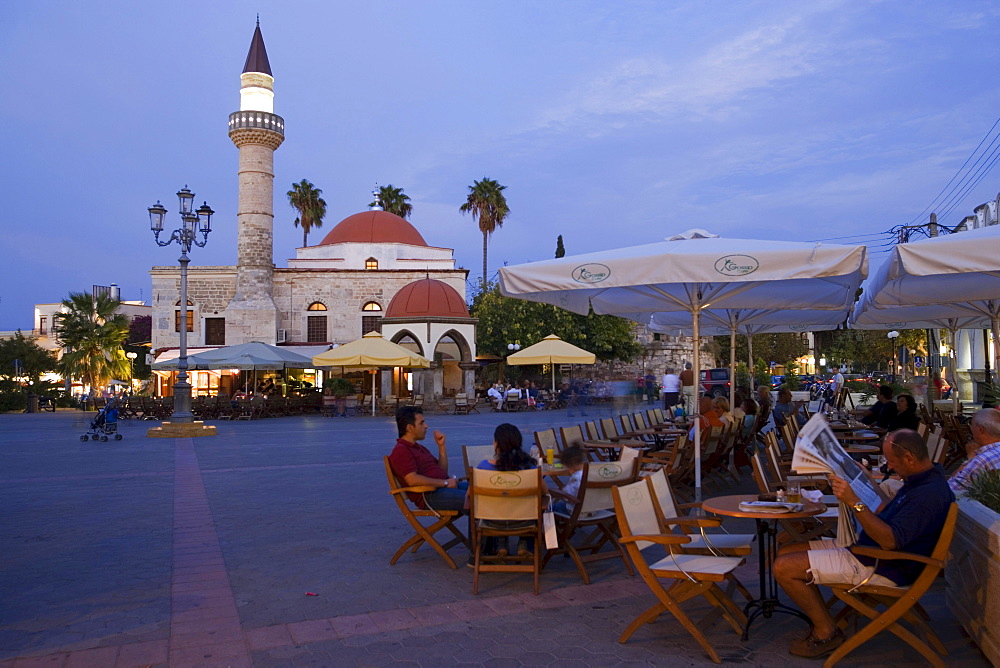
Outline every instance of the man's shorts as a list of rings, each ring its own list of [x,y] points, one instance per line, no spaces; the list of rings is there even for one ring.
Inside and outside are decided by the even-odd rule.
[[[872,575],[874,567],[862,564],[855,555],[845,548],[837,547],[833,538],[809,541],[810,548],[807,553],[810,565],[809,571],[812,575],[812,584],[820,585],[834,583],[847,583],[856,585],[865,581],[871,575],[865,584],[894,587],[895,583],[887,578],[877,574]]]

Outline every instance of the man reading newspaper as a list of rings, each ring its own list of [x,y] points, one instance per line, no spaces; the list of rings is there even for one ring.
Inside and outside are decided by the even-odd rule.
[[[833,493],[853,517],[841,517],[840,525],[860,523],[856,544],[929,556],[936,544],[954,496],[941,467],[930,460],[925,443],[916,431],[899,430],[886,435],[882,450],[889,464],[904,480],[903,486],[892,500],[880,499],[870,506],[870,492],[878,495],[877,488],[863,471],[846,456],[826,423],[801,432],[793,459],[793,469],[797,457],[805,469],[795,468],[799,472],[816,472],[819,460],[826,463]],[[780,551],[774,565],[774,575],[784,590],[811,620],[813,627],[807,637],[792,642],[788,651],[797,656],[816,658],[830,654],[845,641],[844,634],[834,623],[817,586],[826,583],[880,584],[886,586],[907,585],[913,582],[923,568],[921,563],[899,560],[876,560],[854,554],[828,539],[787,546]],[[838,542],[844,535],[838,530]]]

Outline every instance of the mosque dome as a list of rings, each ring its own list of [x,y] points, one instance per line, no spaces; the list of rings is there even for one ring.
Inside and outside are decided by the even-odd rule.
[[[336,225],[324,238],[319,245],[325,245],[341,243],[399,243],[417,246],[427,246],[426,242],[414,226],[400,216],[381,210],[369,210],[349,216]]]
[[[385,313],[385,318],[433,318],[437,317],[458,318],[469,318],[470,314],[463,298],[455,289],[442,281],[426,278],[406,285],[393,297]]]

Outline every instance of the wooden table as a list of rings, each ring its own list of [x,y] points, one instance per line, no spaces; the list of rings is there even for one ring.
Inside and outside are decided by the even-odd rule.
[[[779,519],[804,519],[826,512],[826,504],[803,501],[803,508],[800,512],[773,513],[746,511],[739,509],[739,503],[758,500],[756,494],[744,494],[716,497],[703,501],[702,508],[707,512],[719,515],[742,518],[752,518],[756,521],[759,557],[758,562],[760,596],[748,602],[744,609],[747,621],[742,638],[745,642],[749,637],[749,629],[753,621],[761,615],[768,619],[776,612],[792,614],[810,622],[804,613],[781,603],[778,594],[778,587],[773,575],[773,565],[777,549],[777,527]]]

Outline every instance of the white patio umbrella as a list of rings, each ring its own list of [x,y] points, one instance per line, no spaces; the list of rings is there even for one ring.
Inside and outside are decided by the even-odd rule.
[[[898,245],[894,247],[889,257],[873,275],[856,309],[856,320],[863,323],[862,316],[871,309],[890,309],[913,306],[941,306],[938,318],[978,316],[989,320],[995,347],[994,371],[1000,363],[1000,251],[1000,225],[981,228]],[[909,319],[903,315],[898,320]]]
[[[850,315],[850,309],[846,308],[835,310],[824,310],[806,309],[798,310],[776,309],[708,309],[701,312],[702,325],[701,330],[702,335],[730,335],[730,406],[735,404],[735,338],[737,333],[745,335],[748,345],[748,364],[752,371],[754,363],[753,358],[752,337],[757,334],[772,333],[790,333],[832,330],[845,323]],[[648,318],[648,326],[652,331],[671,334],[676,333],[691,336],[693,323],[690,315],[678,312],[657,312]]]
[[[867,251],[865,247],[774,241],[723,239],[702,230],[692,230],[662,242],[500,268],[500,285],[503,295],[552,304],[577,313],[626,314],[677,311],[690,313],[695,346],[693,363],[696,382],[700,382],[700,312],[712,308],[740,308],[841,309],[852,303],[858,286],[867,273]],[[701,497],[700,420],[695,420],[695,474],[696,496]]]

